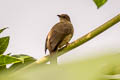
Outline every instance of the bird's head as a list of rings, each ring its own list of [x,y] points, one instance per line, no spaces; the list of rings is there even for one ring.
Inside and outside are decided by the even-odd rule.
[[[60,19],[61,22],[66,22],[64,21],[71,22],[70,17],[66,14],[60,14],[62,15],[57,15]]]

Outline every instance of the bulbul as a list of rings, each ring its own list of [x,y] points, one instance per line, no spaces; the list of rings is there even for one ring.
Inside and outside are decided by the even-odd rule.
[[[56,52],[57,51],[64,46],[68,44],[68,43],[71,39],[73,35],[74,31],[74,29],[69,16],[66,14],[62,14],[60,15],[56,15],[59,17],[60,21],[52,27],[52,28],[48,34],[46,39],[45,48],[45,54],[47,49],[48,49],[51,56],[52,59],[52,54],[53,56]],[[52,64],[56,64],[57,62],[57,58],[54,57],[53,61],[51,58],[50,63]]]

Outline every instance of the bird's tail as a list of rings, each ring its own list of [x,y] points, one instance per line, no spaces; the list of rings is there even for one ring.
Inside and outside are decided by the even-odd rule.
[[[51,54],[50,52],[50,64],[57,64],[57,56],[55,56],[56,52],[52,52]]]

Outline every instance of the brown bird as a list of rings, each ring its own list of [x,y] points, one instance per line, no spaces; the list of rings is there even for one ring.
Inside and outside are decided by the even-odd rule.
[[[60,22],[59,22],[53,26],[49,33],[48,34],[46,39],[45,48],[45,54],[47,49],[48,49],[51,56],[57,52],[55,51],[59,51],[57,50],[63,47],[63,46],[68,44],[68,43],[71,39],[73,35],[74,31],[73,26],[71,22],[70,17],[66,14],[62,14],[60,15],[56,15],[60,18]],[[52,64],[56,64],[57,62],[57,58],[54,57],[54,61],[53,59],[52,61],[53,58],[51,57],[50,63]]]

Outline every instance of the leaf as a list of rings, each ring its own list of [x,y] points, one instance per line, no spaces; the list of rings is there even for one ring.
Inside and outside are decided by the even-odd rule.
[[[97,7],[98,8],[99,8],[104,5],[107,1],[108,0],[93,0]]]
[[[2,33],[4,30],[8,28],[7,26],[6,28],[0,29],[0,33]]]
[[[22,61],[14,57],[7,55],[0,55],[0,66],[2,66],[8,64],[21,62]]]
[[[7,76],[12,76],[8,78],[9,77],[4,77],[4,79],[2,80],[108,80],[108,79],[105,79],[107,78],[103,76],[106,75],[107,75],[106,69],[109,70],[107,69],[111,66],[115,66],[118,65],[118,67],[117,71],[119,71],[120,72],[119,68],[120,62],[119,64],[120,58],[120,54],[116,54],[110,55],[111,54],[103,56],[91,58],[84,60],[80,61],[79,59],[79,61],[75,61],[70,63],[70,62],[66,64],[57,65],[56,67],[56,65],[52,65],[42,66],[38,64],[31,68],[25,68],[25,70],[22,69],[17,72],[8,74],[9,75],[4,75]],[[112,69],[109,69],[110,70],[112,71]],[[109,80],[110,80],[112,79],[109,79]]]
[[[5,37],[0,38],[0,55],[4,53],[8,46],[9,42],[9,36]]]
[[[32,57],[24,54],[20,54],[18,55],[11,55],[17,58],[18,59],[22,60],[22,62],[16,63],[11,66],[10,66],[9,70],[14,72],[30,64],[35,61],[37,60]],[[23,63],[23,61],[24,61],[24,62]]]
[[[32,57],[28,55],[24,54],[18,54],[16,55],[12,55],[13,57],[17,57],[16,58],[21,60],[22,61],[24,62],[22,63],[29,61],[33,61],[37,60]]]
[[[6,72],[7,70],[6,65],[2,65],[4,66],[0,66],[0,75],[1,73],[2,72]]]

